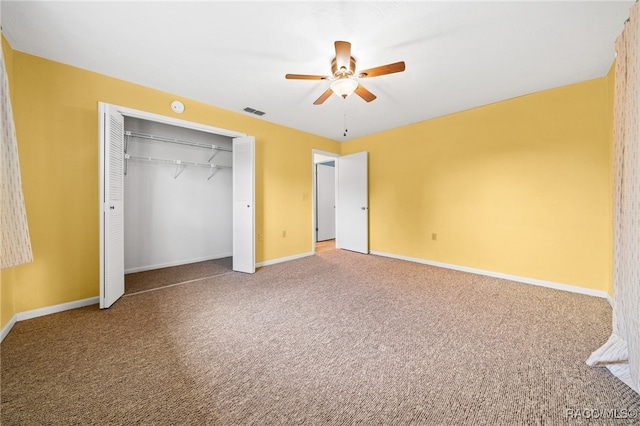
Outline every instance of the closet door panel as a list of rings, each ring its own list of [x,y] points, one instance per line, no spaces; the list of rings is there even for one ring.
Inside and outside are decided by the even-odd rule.
[[[100,308],[108,308],[119,298],[124,294],[124,117],[111,106],[104,104],[100,104],[100,158],[101,180],[100,191],[101,195],[100,268]]]
[[[248,273],[255,273],[255,138],[251,136],[233,138],[233,270]]]

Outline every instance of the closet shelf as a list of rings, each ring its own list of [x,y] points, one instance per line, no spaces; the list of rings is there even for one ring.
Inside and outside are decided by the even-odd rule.
[[[223,168],[231,169],[231,166],[220,165],[212,163],[207,163],[195,162],[179,160],[159,158],[156,157],[140,156],[125,154],[125,159],[139,160],[153,162],[177,165],[185,165],[202,167],[211,168],[218,168],[225,169]]]
[[[182,166],[191,166],[202,167],[212,169],[207,180],[211,179],[217,170],[222,169],[231,169],[231,166],[221,165],[210,163],[205,163],[161,158],[145,156],[138,156],[126,154],[124,155],[125,161],[125,169],[124,174],[126,175],[128,171],[128,160],[134,160],[167,164],[176,165],[176,171],[173,178],[177,178],[182,171]]]
[[[220,151],[233,152],[232,148],[228,147],[220,146],[213,144],[209,144],[205,143],[178,139],[143,133],[131,131],[125,131],[125,136],[158,141],[161,142],[172,143],[202,148],[215,150]]]

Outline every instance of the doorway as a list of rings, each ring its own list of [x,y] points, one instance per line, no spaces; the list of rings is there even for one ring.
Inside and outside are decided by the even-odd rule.
[[[335,239],[335,160],[330,161],[315,163],[316,173],[316,242],[321,242]]]
[[[369,218],[368,195],[368,153],[364,151],[342,156],[338,154],[312,149],[312,253],[316,254],[318,242],[321,242],[322,235],[318,237],[318,213],[317,174],[318,164],[334,163],[333,174],[335,191],[333,196],[334,214],[334,242],[335,248],[359,252],[365,254],[369,254]]]
[[[336,162],[339,155],[334,153],[312,150],[313,187],[313,224],[312,228],[313,240],[313,251],[316,252],[325,250],[329,248],[335,247],[335,241],[336,225],[335,221],[336,191]]]

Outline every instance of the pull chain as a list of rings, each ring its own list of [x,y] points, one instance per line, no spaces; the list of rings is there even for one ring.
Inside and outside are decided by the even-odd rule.
[[[348,130],[347,125],[347,113],[345,110],[344,117],[344,131],[343,136],[346,137],[347,135]]]

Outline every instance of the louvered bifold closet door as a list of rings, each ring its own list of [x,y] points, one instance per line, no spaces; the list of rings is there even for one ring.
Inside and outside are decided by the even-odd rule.
[[[116,111],[113,106],[101,104],[101,129],[103,133],[101,150],[104,169],[104,180],[102,212],[103,219],[101,248],[104,252],[101,265],[101,281],[100,308],[108,308],[120,297],[124,294],[124,117]]]

